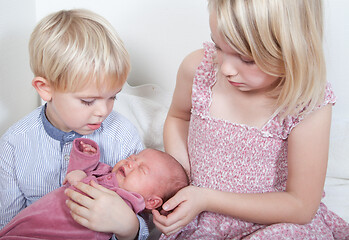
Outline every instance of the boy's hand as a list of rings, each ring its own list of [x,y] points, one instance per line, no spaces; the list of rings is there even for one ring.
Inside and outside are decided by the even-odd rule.
[[[67,201],[67,206],[70,208],[73,219],[78,223],[94,231],[105,232],[113,232],[119,240],[124,239],[134,239],[137,235],[139,228],[139,223],[135,214],[129,206],[124,201],[121,197],[114,192],[99,185],[93,181],[91,181],[91,186],[78,181],[75,187],[88,195],[86,196],[70,189],[67,189],[65,193],[71,199]]]
[[[67,183],[68,181],[70,185],[74,185],[78,182],[80,181],[88,175],[83,171],[81,170],[75,170],[70,172],[66,175],[66,176],[63,182],[63,185]]]
[[[152,210],[153,216],[153,221],[157,228],[166,235],[169,235],[177,232],[189,223],[199,214],[204,211],[205,205],[204,197],[202,197],[202,189],[197,187],[192,186],[188,186],[180,190],[175,196],[170,199],[163,205],[163,209],[168,212],[170,212],[169,214],[165,215],[160,214],[158,210]]]

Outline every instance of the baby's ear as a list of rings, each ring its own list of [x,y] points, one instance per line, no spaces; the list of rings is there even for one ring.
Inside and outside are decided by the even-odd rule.
[[[40,96],[44,101],[49,102],[52,98],[52,89],[47,79],[40,77],[35,77],[32,81],[32,85],[36,90]]]
[[[163,201],[159,196],[153,195],[151,196],[145,200],[145,208],[150,210],[155,209],[161,206],[163,202]]]

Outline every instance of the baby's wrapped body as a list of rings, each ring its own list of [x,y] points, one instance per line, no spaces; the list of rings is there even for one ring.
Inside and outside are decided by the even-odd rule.
[[[76,189],[68,183],[67,184],[51,192],[23,210],[16,216],[0,232],[0,239],[15,239],[19,240],[38,239],[79,239],[83,240],[90,239],[110,239],[113,234],[96,232],[82,226],[73,220],[71,216],[70,211],[65,202],[69,199],[63,192],[68,188]],[[87,184],[92,180],[105,187],[116,192],[119,196],[123,198],[128,205],[137,213],[143,210],[145,206],[143,197],[140,194],[132,193],[118,187],[118,183],[115,175],[112,171],[112,167],[99,161],[100,152],[98,146],[94,141],[85,138],[82,140],[97,149],[97,153],[93,154],[83,153],[78,146],[80,139],[75,140],[71,151],[68,172],[78,169],[83,170],[87,173],[87,177],[81,181]]]

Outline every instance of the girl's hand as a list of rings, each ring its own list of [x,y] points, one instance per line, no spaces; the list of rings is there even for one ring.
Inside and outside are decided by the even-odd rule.
[[[163,210],[168,212],[173,211],[169,214],[165,216],[160,214],[157,210],[152,210],[153,216],[153,221],[157,228],[166,235],[169,235],[175,233],[192,221],[198,214],[205,210],[206,206],[205,198],[203,194],[204,189],[197,187],[191,186],[182,189],[173,197],[166,202],[163,206]]]
[[[139,223],[135,214],[122,198],[113,191],[107,189],[91,180],[91,186],[78,181],[75,187],[89,196],[86,196],[71,189],[65,191],[66,195],[70,198],[66,203],[71,211],[71,215],[76,222],[94,231],[114,233],[118,239],[134,239],[138,233]]]

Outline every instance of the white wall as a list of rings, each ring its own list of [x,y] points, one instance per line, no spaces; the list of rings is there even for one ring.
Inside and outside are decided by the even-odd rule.
[[[111,22],[119,33],[131,55],[132,71],[128,81],[132,85],[151,83],[159,84],[165,90],[172,91],[175,83],[177,69],[183,57],[191,51],[201,47],[201,43],[209,39],[208,14],[205,0],[98,0],[0,0],[0,97],[0,136],[15,121],[22,117],[38,105],[37,98],[31,84],[32,75],[29,69],[27,47],[29,36],[36,21],[50,13],[61,9],[86,8],[101,14]],[[349,103],[347,95],[349,88],[349,82],[346,78],[349,74],[348,60],[349,52],[349,11],[349,0],[325,0],[326,22],[325,44],[328,69],[328,78],[332,83],[339,100],[334,109],[334,119],[349,120]]]
[[[336,121],[344,121],[349,122],[349,48],[349,0],[325,0],[325,51],[327,67],[327,76],[329,81],[331,82],[337,97],[337,103],[333,110],[333,119]]]
[[[0,136],[4,133],[6,129],[16,121],[28,113],[38,105],[38,99],[36,93],[31,85],[32,74],[29,67],[28,51],[27,48],[29,36],[36,21],[35,10],[35,0],[0,0]]]
[[[112,23],[123,40],[131,56],[132,69],[129,79],[129,84],[134,85],[148,83],[155,83],[167,90],[172,90],[174,86],[177,69],[184,56],[195,49],[201,48],[203,40],[209,40],[209,31],[206,1],[200,0],[149,0],[145,1],[137,0],[104,0],[100,1],[92,0],[37,0],[37,20],[51,12],[62,9],[81,8],[86,8],[95,11],[103,16]]]

